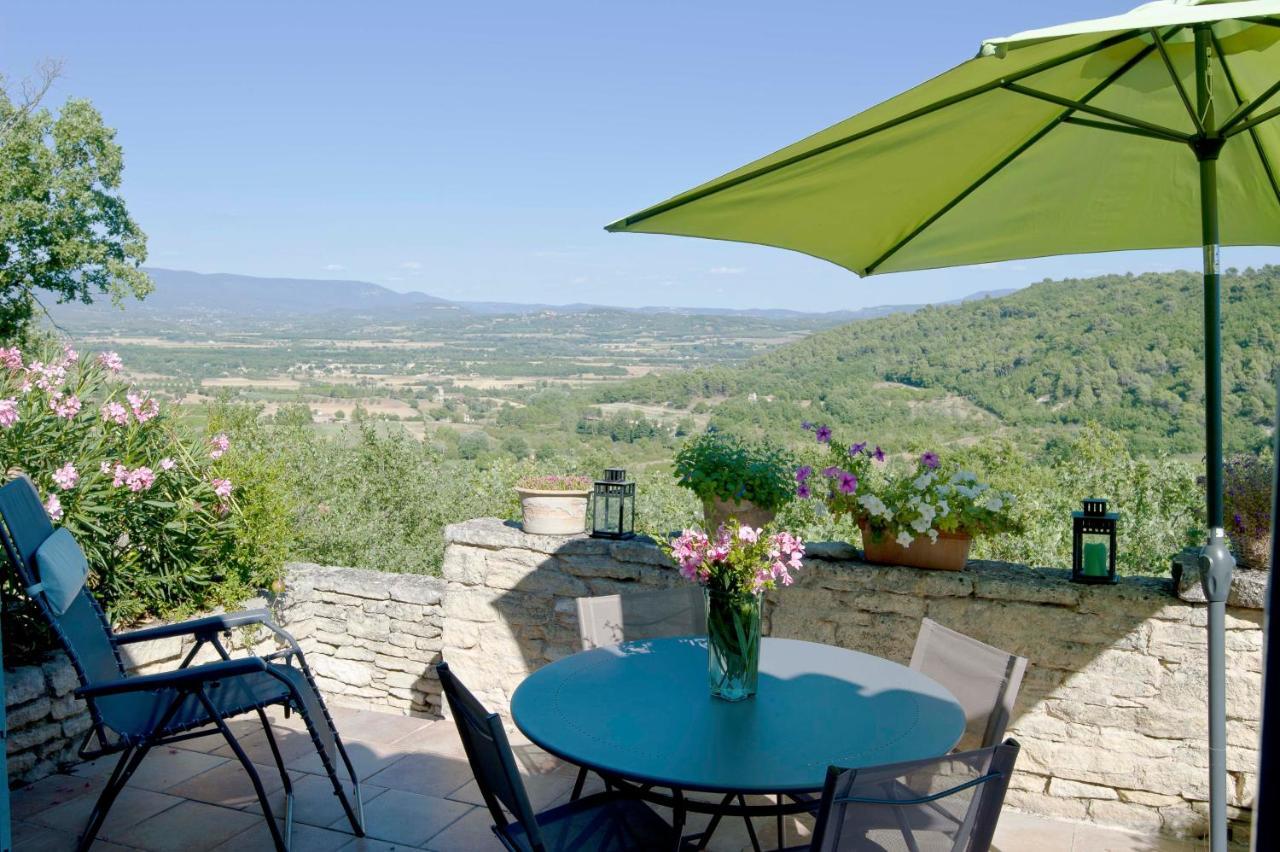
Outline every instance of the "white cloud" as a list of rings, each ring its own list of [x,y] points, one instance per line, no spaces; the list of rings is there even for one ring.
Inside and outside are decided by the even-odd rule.
[[[747,270],[743,267],[716,266],[708,270],[709,274],[718,275],[738,275],[743,273]]]
[[[325,264],[324,269],[327,271],[343,271],[347,268],[344,265],[336,263]]]
[[[411,260],[409,261],[404,261],[399,265],[401,269],[414,270],[418,270],[422,269],[423,265],[420,261]]]
[[[589,282],[589,278],[586,276],[577,276],[571,280],[571,283],[577,285],[585,284]]]

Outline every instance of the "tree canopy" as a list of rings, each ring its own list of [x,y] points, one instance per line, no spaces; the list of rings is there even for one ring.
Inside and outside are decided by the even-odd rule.
[[[43,290],[59,302],[77,301],[88,303],[103,293],[118,303],[127,295],[143,298],[153,286],[140,267],[146,257],[146,237],[130,215],[120,192],[124,152],[98,111],[85,99],[68,99],[57,115],[39,104],[57,74],[56,68],[45,67],[39,85],[22,85],[16,93],[0,77],[0,339],[16,338],[30,322]]]

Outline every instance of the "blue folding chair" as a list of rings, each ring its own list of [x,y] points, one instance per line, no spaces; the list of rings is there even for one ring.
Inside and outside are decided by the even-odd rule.
[[[54,529],[30,480],[21,475],[0,488],[0,541],[23,586],[49,623],[74,666],[81,684],[75,694],[86,702],[93,724],[78,752],[84,760],[117,753],[121,756],[101,793],[78,844],[79,851],[90,848],[115,800],[152,747],[221,733],[242,764],[255,789],[277,850],[289,850],[292,834],[293,789],[264,709],[277,704],[301,714],[354,834],[364,836],[363,815],[358,778],[296,641],[273,622],[267,610],[252,610],[116,634],[87,587],[88,567],[82,550],[67,528]],[[257,712],[283,782],[286,799],[283,831],[277,823],[260,777],[225,720],[249,712]],[[196,642],[176,671],[129,676],[120,655],[120,645],[186,635]],[[258,624],[275,634],[287,647],[263,656],[232,658],[220,640],[234,627]],[[192,666],[197,653],[209,644],[222,660]]]

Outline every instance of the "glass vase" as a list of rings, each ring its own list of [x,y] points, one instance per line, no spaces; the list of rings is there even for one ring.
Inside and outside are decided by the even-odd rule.
[[[741,701],[756,694],[757,687],[761,632],[761,594],[744,591],[728,591],[705,588],[708,640],[708,681],[712,696],[727,701]]]

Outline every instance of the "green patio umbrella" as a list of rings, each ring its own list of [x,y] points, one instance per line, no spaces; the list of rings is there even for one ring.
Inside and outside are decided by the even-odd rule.
[[[1207,509],[1208,540],[1200,560],[1209,608],[1210,807],[1213,849],[1226,849],[1224,619],[1233,563],[1223,533],[1222,454],[1218,248],[1222,245],[1280,245],[1280,129],[1271,121],[1280,109],[1280,0],[1161,0],[1119,16],[1042,29],[985,41],[978,56],[907,92],[755,162],[610,225],[608,230],[693,236],[773,245],[823,258],[862,275],[1074,253],[1204,246]]]

